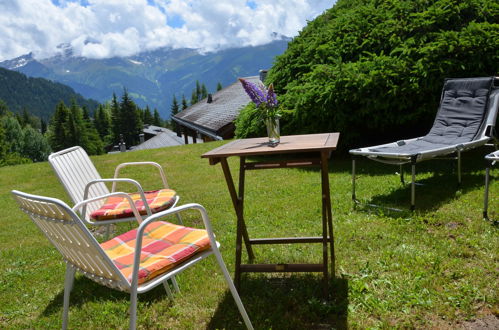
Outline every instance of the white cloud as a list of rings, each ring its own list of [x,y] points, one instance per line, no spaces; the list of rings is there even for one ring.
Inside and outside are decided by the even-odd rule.
[[[53,0],[58,6],[49,0],[12,0],[0,2],[0,61],[25,54],[31,51],[39,58],[50,56],[57,52],[57,46],[64,43],[73,45],[75,54],[93,58],[103,58],[115,56],[129,56],[145,50],[150,50],[166,46],[177,48],[187,47],[210,51],[230,47],[265,44],[271,41],[273,32],[288,36],[294,36],[306,25],[306,21],[312,19],[326,9],[332,6],[334,1],[316,0],[172,0],[93,0],[83,1]]]

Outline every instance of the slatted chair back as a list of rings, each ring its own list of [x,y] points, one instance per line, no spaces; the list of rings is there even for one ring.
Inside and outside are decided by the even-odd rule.
[[[62,255],[65,261],[86,276],[95,281],[106,286],[128,292],[130,287],[127,281],[112,261],[107,255],[83,223],[81,219],[62,201],[46,197],[30,195],[19,191],[12,191],[12,192],[22,211],[30,216],[33,221]]]
[[[71,148],[51,154],[49,157],[49,162],[53,168],[58,177],[74,204],[76,204],[84,200],[84,193],[87,183],[93,180],[102,179],[85,150],[79,146],[76,146]],[[104,183],[100,182],[93,185],[89,188],[89,192],[87,199],[108,194],[109,190]],[[105,201],[100,200],[87,205],[86,217],[96,210],[100,208]]]

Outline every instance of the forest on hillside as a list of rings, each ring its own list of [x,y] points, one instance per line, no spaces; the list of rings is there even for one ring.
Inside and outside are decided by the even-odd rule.
[[[434,120],[444,79],[450,77],[492,76],[499,73],[499,2],[487,0],[422,0],[400,1],[372,0],[338,0],[334,6],[312,21],[290,42],[287,51],[277,58],[269,73],[266,83],[272,83],[278,95],[282,112],[283,134],[313,133],[339,131],[342,135],[342,148],[348,148],[426,134]],[[248,106],[241,114],[236,124],[238,137],[243,137],[261,134],[262,125],[257,123],[254,106]]]
[[[71,87],[42,78],[32,78],[18,72],[0,68],[0,99],[3,100],[11,111],[19,113],[24,110],[45,120],[49,119],[53,113],[55,107],[61,100],[68,104],[74,99],[78,104],[85,107],[92,112],[96,109],[99,103],[90,99],[86,99],[82,96],[74,91]]]

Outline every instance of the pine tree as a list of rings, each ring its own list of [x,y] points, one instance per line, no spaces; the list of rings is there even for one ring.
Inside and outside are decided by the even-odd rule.
[[[158,126],[163,126],[162,124],[162,120],[157,109],[155,107],[154,111],[153,120],[153,125]]]
[[[108,112],[104,107],[103,105],[99,105],[95,112],[94,124],[98,132],[100,137],[103,139],[111,134],[111,122],[110,117]]]
[[[58,151],[68,147],[68,137],[69,135],[67,126],[69,114],[69,110],[66,106],[62,100],[57,106],[51,121],[50,126],[49,142],[51,147],[54,151]]]
[[[201,87],[201,98],[199,99],[203,99],[208,97],[208,94],[207,89],[204,83],[203,83]]]
[[[191,106],[197,103],[198,101],[196,90],[195,89],[192,91],[190,104]]]
[[[147,105],[144,111],[143,123],[146,124],[152,124],[154,119],[150,109],[148,105]]]
[[[41,119],[40,120],[40,129],[42,134],[45,134],[47,131],[47,123],[43,118]]]
[[[125,88],[120,104],[120,113],[123,119],[122,122],[122,132],[124,140],[128,148],[129,147],[135,145],[139,139],[139,135],[142,130],[142,121],[140,117],[139,111],[137,107],[133,101],[129,96],[127,91]]]
[[[116,143],[120,141],[120,135],[122,131],[122,118],[120,110],[120,106],[117,100],[116,94],[114,92],[113,95],[111,102],[111,118],[112,138],[115,143]]]
[[[186,109],[187,107],[188,109],[188,104],[186,99],[184,94],[183,96],[182,94],[181,109],[182,111]]]
[[[196,86],[195,90],[197,102],[202,99],[202,90],[200,84],[198,80],[196,80]]]
[[[84,126],[83,117],[83,112],[81,108],[77,104],[75,99],[72,99],[67,123],[68,133],[68,140],[69,146],[75,146],[79,145],[85,148],[86,144],[85,141],[86,135],[86,131]]]
[[[175,96],[173,96],[173,99],[171,107],[171,115],[172,117],[177,114],[179,113],[179,105],[177,100]]]
[[[222,85],[219,81],[217,84],[216,91],[219,91],[223,89]]]

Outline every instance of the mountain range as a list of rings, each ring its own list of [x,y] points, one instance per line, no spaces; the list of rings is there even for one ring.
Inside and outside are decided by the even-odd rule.
[[[143,52],[133,56],[120,58],[116,57],[105,59],[91,59],[74,55],[70,46],[62,45],[60,54],[46,59],[37,59],[31,54],[0,62],[0,67],[21,72],[30,77],[41,77],[67,85],[83,96],[101,102],[110,101],[114,92],[119,98],[125,88],[137,104],[143,108],[146,104],[152,109],[156,107],[163,118],[169,118],[172,101],[174,94],[180,103],[183,94],[188,101],[197,81],[205,84],[209,92],[214,92],[218,81],[224,86],[234,83],[238,77],[258,75],[259,69],[267,69],[272,66],[275,56],[284,53],[290,38],[281,37],[266,45],[227,49],[216,52],[203,54],[194,49],[179,49],[163,48],[153,51]]]

